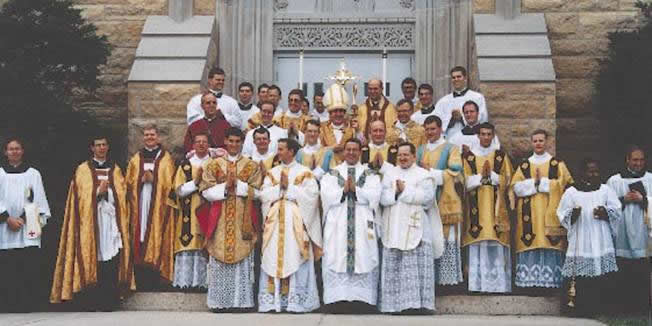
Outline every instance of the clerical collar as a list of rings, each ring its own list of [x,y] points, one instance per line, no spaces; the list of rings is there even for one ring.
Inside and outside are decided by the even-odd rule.
[[[309,154],[311,154],[317,152],[321,147],[319,140],[314,144],[313,145],[307,144],[305,145],[303,151]]]
[[[409,170],[416,166],[416,162],[415,162],[407,168],[403,168],[401,167],[402,170],[405,171]],[[398,163],[397,164],[398,166]]]
[[[262,124],[259,126],[261,126],[266,129],[269,129],[273,127],[274,125],[274,124],[272,121],[271,123],[267,125]]]
[[[93,166],[94,169],[108,169],[112,167],[113,163],[108,160],[109,159],[104,160],[100,160],[94,157],[91,160],[91,162]]]
[[[241,111],[249,111],[252,107],[253,106],[253,102],[252,102],[248,104],[244,104],[239,102],[238,104]]]
[[[640,172],[635,172],[628,168],[626,168],[620,173],[622,179],[623,178],[640,178],[644,176],[646,172],[647,171],[643,170]]]
[[[297,162],[293,160],[291,162],[287,164],[285,163],[281,160],[281,165],[284,167],[290,168]]]
[[[260,153],[258,149],[256,147],[255,153],[262,157],[263,157],[269,154],[270,150],[269,152],[269,145],[267,149],[265,152],[266,153]]]
[[[585,192],[590,192],[595,191],[600,189],[601,185],[600,183],[593,184],[585,180],[580,180],[574,184],[574,186],[578,191]]]
[[[546,152],[543,152],[545,153],[538,155],[540,154],[533,153],[533,155],[528,159],[531,163],[536,164],[541,164],[551,159],[552,157],[552,155]]]
[[[15,166],[14,166],[8,162],[3,166],[3,168],[7,174],[18,174],[26,172],[30,167],[30,165],[23,161],[19,164]]]
[[[460,91],[453,91],[453,97],[461,97],[465,95],[469,90],[469,89],[467,86],[464,90]]]
[[[236,162],[240,158],[240,154],[238,153],[237,155],[233,156],[231,154],[227,154],[227,160],[231,162]]]
[[[143,157],[147,159],[155,159],[157,156],[160,150],[160,146],[157,145],[156,147],[152,149],[149,149],[146,147],[145,146],[142,150]]]
[[[209,159],[210,157],[210,156],[207,152],[203,157],[199,157],[196,153],[190,158],[191,161],[195,160],[193,161],[199,162],[203,162]]]
[[[333,129],[341,130],[345,128],[345,124],[343,123],[339,125],[334,125],[336,124],[331,122],[331,125]]]
[[[486,156],[490,154],[493,150],[492,146],[486,147],[481,146],[483,145],[477,145],[479,146],[475,146],[472,150],[477,156]]]
[[[445,140],[443,136],[439,136],[441,137],[434,142],[435,143],[428,142],[426,146],[428,150],[432,150],[438,147],[442,144],[445,143]]]
[[[368,144],[371,149],[381,149],[385,147],[386,143],[387,142],[381,143],[383,144],[378,145],[372,142]]]
[[[302,113],[300,110],[296,112],[293,112],[289,110],[286,111],[286,116],[294,118],[299,117],[301,117]]]
[[[402,130],[406,128],[407,124],[406,122],[405,124],[397,120],[395,124],[395,127]]]
[[[432,103],[430,106],[426,107],[422,107],[421,109],[421,113],[425,115],[432,113],[434,111],[435,107]]]
[[[474,126],[466,125],[461,131],[463,135],[475,135],[477,134],[477,130]]]
[[[222,91],[218,91],[210,89],[209,88],[209,92],[211,92],[215,97],[219,99],[219,97],[220,99],[223,95]]]

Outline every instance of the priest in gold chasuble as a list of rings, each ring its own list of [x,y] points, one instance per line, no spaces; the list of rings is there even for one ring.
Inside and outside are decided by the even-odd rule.
[[[93,158],[80,164],[76,169],[69,187],[52,287],[49,302],[56,303],[72,300],[83,291],[91,302],[83,302],[89,310],[112,310],[118,305],[120,292],[125,295],[128,290],[135,290],[128,215],[126,201],[126,184],[120,167],[108,159],[109,144],[106,137],[98,137],[92,140],[91,147]]]
[[[157,289],[163,284],[173,282],[174,223],[172,208],[167,203],[168,197],[173,187],[173,180],[175,173],[175,165],[171,154],[162,147],[159,142],[158,128],[152,123],[143,128],[144,148],[132,156],[129,162],[126,175],[127,189],[127,198],[130,218],[136,281],[139,291],[149,291]]]
[[[366,164],[370,168],[383,175],[396,165],[398,148],[397,144],[391,144],[386,141],[386,131],[384,122],[380,120],[376,120],[369,124],[369,132],[368,139],[371,140],[368,145],[363,145],[360,160],[362,164]]]
[[[564,162],[559,160],[546,152],[548,134],[545,130],[534,130],[531,136],[533,155],[521,163],[517,168],[511,183],[511,188],[518,199],[516,203],[517,219],[515,237],[515,242],[517,256],[516,265],[515,285],[521,287],[533,287],[556,288],[560,287],[563,279],[561,272],[563,261],[563,254],[567,244],[565,230],[560,224],[556,214],[560,199],[566,188],[572,184],[573,180]]]
[[[512,174],[512,168],[509,157],[500,150],[494,150],[490,147],[494,134],[494,126],[489,123],[484,123],[479,126],[479,134],[480,146],[463,154],[464,171],[466,178],[466,185],[467,199],[462,242],[463,246],[468,247],[468,282],[470,291],[487,292],[511,292],[511,284],[510,222],[508,212],[507,194]]]
[[[336,165],[332,149],[322,145],[320,141],[320,122],[317,120],[308,120],[305,129],[305,142],[304,147],[300,149],[296,155],[296,161],[306,167],[309,168],[317,180],[321,179],[321,177]]]
[[[417,162],[422,168],[432,171],[442,171],[443,184],[438,186],[436,192],[436,202],[443,226],[444,244],[444,251],[440,259],[436,260],[436,282],[440,285],[454,285],[463,282],[461,254],[461,240],[463,216],[463,208],[462,204],[464,180],[461,157],[458,146],[447,142],[442,136],[443,129],[441,119],[437,116],[433,115],[426,118],[424,124],[427,140],[426,144],[420,146],[417,151]]]
[[[387,126],[392,126],[397,119],[397,114],[396,109],[392,103],[383,94],[383,88],[382,81],[376,79],[372,79],[368,83],[367,89],[369,96],[362,105],[360,105],[357,111],[358,124],[359,128],[357,131],[364,135],[368,133],[369,124],[373,121],[379,119],[384,121]]]
[[[280,139],[278,153],[281,164],[267,172],[260,194],[264,219],[262,243],[262,259],[258,299],[260,312],[275,311],[309,312],[316,309],[320,306],[314,262],[321,257],[322,238],[321,221],[319,211],[319,188],[317,182],[309,169],[295,161],[295,156],[300,147],[294,139]]]
[[[411,143],[417,148],[426,141],[423,126],[411,120],[411,116],[413,111],[413,103],[407,100],[403,99],[397,103],[397,112],[398,118],[393,125],[389,126],[387,133],[387,140],[389,144],[396,145],[401,142],[406,141]]]
[[[258,217],[254,202],[255,193],[261,183],[261,170],[259,164],[241,155],[243,135],[238,128],[229,128],[226,134],[226,145],[227,155],[210,161],[205,165],[200,188],[201,194],[212,205],[208,216],[199,215],[199,220],[209,220],[212,227],[203,231],[206,237],[205,247],[209,255],[207,278],[208,287],[207,300],[208,307],[215,310],[231,308],[249,308],[254,306],[254,250],[258,235]]]
[[[202,203],[202,199],[198,191],[204,164],[210,159],[208,151],[209,145],[208,134],[200,133],[194,136],[192,148],[194,152],[193,156],[183,161],[177,169],[172,190],[169,197],[169,205],[174,208],[174,253],[175,253],[173,286],[181,288],[206,288],[206,268],[208,259],[203,249],[204,238],[195,212]]]

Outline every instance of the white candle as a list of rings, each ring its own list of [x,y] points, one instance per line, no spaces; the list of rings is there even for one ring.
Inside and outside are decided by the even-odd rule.
[[[382,81],[383,93],[386,97],[387,95],[386,85],[387,79],[387,51],[384,47],[383,49],[382,58]]]
[[[303,75],[304,55],[304,50],[305,49],[301,48],[299,54],[299,77],[298,88],[302,90],[303,82]]]

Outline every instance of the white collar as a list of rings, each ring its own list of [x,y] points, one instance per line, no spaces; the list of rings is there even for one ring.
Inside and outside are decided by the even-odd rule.
[[[345,123],[343,123],[339,125],[335,125],[335,124],[331,122],[331,124],[332,128],[337,130],[341,130],[345,128]]]
[[[381,149],[385,147],[387,143],[385,141],[383,144],[379,145],[377,145],[372,142],[368,144],[371,149]]]
[[[270,124],[266,125],[265,125],[261,123],[260,127],[261,126],[266,129],[270,129],[274,127],[275,125],[273,121]]]
[[[240,158],[240,154],[239,154],[235,156],[233,156],[229,154],[227,154],[227,160],[231,162],[235,162]]]
[[[552,157],[552,155],[546,152],[542,153],[544,154],[539,155],[535,153],[528,159],[531,163],[536,164],[541,164],[551,159]]]
[[[105,160],[100,160],[94,157],[93,156],[93,160],[101,165],[102,164],[103,164],[107,161]],[[15,165],[14,167],[16,167]]]
[[[294,118],[301,117],[302,113],[300,109],[297,113],[292,112],[288,109],[285,114],[286,114],[286,116]]]
[[[311,153],[313,153],[319,151],[321,147],[319,140],[313,145],[306,144],[304,147],[304,152]]]
[[[199,164],[197,163],[202,163],[206,161],[210,158],[210,154],[209,156],[208,153],[202,158],[198,157],[196,154],[192,154],[194,155],[188,160],[192,163]]]
[[[445,143],[445,140],[442,134],[438,140],[433,143],[428,142],[426,146],[428,150],[432,150],[438,147],[442,144]]]
[[[405,129],[407,125],[407,124],[408,123],[404,124],[397,120],[395,124],[395,128],[396,127],[402,130],[403,129]]]
[[[288,164],[286,164],[281,161],[281,166],[283,166],[285,168],[291,168],[295,165],[296,161],[294,160],[293,160]]]
[[[486,156],[493,152],[494,150],[491,145],[488,147],[482,147],[482,145],[477,145],[479,146],[475,146],[472,150],[472,152],[478,156]]]

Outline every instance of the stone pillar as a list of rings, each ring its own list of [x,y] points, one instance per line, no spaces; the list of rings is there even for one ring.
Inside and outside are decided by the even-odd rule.
[[[471,26],[472,12],[472,1],[447,0],[428,0],[417,3],[415,37],[416,79],[422,82],[427,82],[432,84],[434,91],[434,99],[440,98],[451,91],[449,72],[451,68],[458,65],[470,68],[472,41],[472,30]]]
[[[255,87],[259,84],[264,82],[268,83],[273,81],[273,1],[267,0],[217,0],[217,17],[219,36],[218,66],[226,71],[224,92],[236,98],[237,85],[245,80],[251,82]]]
[[[168,0],[168,14],[170,18],[179,23],[193,16],[193,0]]]
[[[507,19],[513,19],[520,15],[521,9],[521,0],[496,0],[496,14]]]

